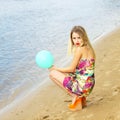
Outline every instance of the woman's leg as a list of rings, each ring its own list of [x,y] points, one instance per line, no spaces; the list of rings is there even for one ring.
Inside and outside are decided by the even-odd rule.
[[[81,99],[79,99],[79,97],[76,95],[72,93],[66,89],[64,88],[64,86],[63,86],[63,81],[64,81],[64,79],[66,77],[66,74],[60,72],[55,70],[50,71],[50,79],[53,80],[56,84],[68,92],[67,93],[69,93],[72,96],[72,104],[69,105],[69,108],[73,110],[73,109],[76,110],[77,109],[78,110],[78,109],[81,110],[82,109],[82,102],[81,102]],[[78,104],[80,105],[78,106]],[[78,107],[77,106],[78,106]],[[77,107],[77,108],[76,108]]]
[[[50,79],[54,82],[60,87],[64,90],[71,96],[73,96],[73,94],[69,91],[66,89],[65,88],[63,85],[64,78],[66,77],[66,74],[60,72],[55,70],[51,70],[53,71],[50,71],[50,76],[49,74]]]
[[[86,99],[86,97],[82,97],[82,104],[83,108],[87,106]]]

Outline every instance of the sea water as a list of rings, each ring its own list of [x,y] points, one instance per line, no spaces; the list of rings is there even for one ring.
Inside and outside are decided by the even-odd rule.
[[[38,68],[35,62],[35,57],[37,53],[41,50],[46,50],[50,51],[53,55],[55,60],[55,64],[64,66],[66,63],[66,53],[69,36],[70,31],[74,25],[81,25],[85,28],[92,43],[95,39],[105,33],[110,31],[120,25],[120,1],[118,0],[63,0],[65,1],[59,0],[0,0],[0,108],[2,110],[6,106],[18,98],[18,96],[25,95],[25,92],[37,87],[38,86],[42,85],[44,81],[49,81],[48,75],[48,71],[45,69]]]

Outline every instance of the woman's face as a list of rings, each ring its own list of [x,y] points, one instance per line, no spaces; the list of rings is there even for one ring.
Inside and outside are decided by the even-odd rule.
[[[82,46],[84,42],[82,38],[78,33],[74,32],[72,34],[72,40],[75,46]]]

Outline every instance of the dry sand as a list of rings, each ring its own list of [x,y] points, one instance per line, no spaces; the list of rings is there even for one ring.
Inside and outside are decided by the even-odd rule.
[[[96,63],[96,83],[94,88],[92,92],[88,98],[87,99],[87,107],[80,111],[73,112],[68,109],[67,106],[71,101],[71,97],[62,90],[57,86],[54,83],[50,82],[50,84],[46,86],[42,89],[38,89],[34,91],[23,100],[21,102],[17,103],[17,105],[11,109],[0,115],[0,120],[120,120],[120,68],[120,28],[118,28],[113,31],[103,36],[93,44],[96,52],[96,58],[97,56]]]

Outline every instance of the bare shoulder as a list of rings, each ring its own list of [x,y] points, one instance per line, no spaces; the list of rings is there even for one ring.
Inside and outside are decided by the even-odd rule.
[[[74,54],[75,58],[77,56],[81,56],[82,52],[82,51],[81,47],[77,47],[75,50]]]

